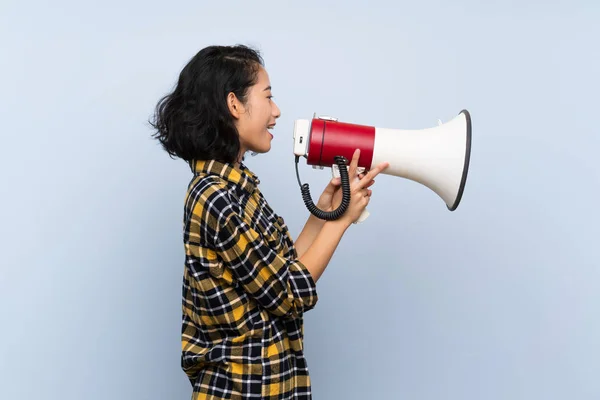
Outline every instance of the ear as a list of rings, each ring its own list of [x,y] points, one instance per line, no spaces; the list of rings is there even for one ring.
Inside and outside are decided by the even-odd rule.
[[[227,97],[227,105],[230,112],[235,119],[239,119],[241,115],[244,111],[244,108],[242,104],[237,97],[233,92],[230,92]]]

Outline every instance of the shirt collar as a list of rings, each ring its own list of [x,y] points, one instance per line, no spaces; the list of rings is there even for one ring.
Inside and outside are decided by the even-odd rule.
[[[231,163],[227,163],[215,160],[196,160],[191,162],[192,171],[196,174],[202,174],[215,175],[240,187],[250,193],[253,193],[256,188],[260,183],[259,178],[242,163],[237,167]]]

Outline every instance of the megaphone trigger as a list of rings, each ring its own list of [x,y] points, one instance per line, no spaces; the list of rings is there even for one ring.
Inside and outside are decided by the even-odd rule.
[[[332,164],[332,178],[340,178],[340,174],[339,167],[337,164]],[[357,174],[355,178],[355,180],[359,180],[358,175],[363,174],[361,173],[365,172],[365,168],[363,167],[357,167]],[[344,166],[346,167],[347,171],[349,170],[349,165]]]

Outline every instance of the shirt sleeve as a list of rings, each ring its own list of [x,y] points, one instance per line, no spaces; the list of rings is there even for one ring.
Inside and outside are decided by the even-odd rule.
[[[260,234],[247,223],[241,217],[235,210],[229,208],[228,212],[224,215],[216,225],[215,240],[215,247],[225,264],[247,292],[265,309],[277,316],[289,318],[295,318],[314,307],[318,299],[315,282],[307,268],[299,260],[286,258],[269,247]]]

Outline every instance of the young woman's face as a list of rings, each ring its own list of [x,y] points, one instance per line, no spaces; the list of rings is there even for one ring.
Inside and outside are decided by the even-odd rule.
[[[281,115],[280,110],[272,99],[271,85],[268,74],[265,69],[261,67],[258,73],[257,82],[248,90],[247,101],[245,105],[241,104],[238,99],[231,95],[228,98],[228,103],[230,110],[236,121],[236,126],[239,133],[241,148],[240,158],[247,151],[252,151],[258,153],[265,153],[270,150],[273,137],[269,130],[275,126],[276,120]]]

